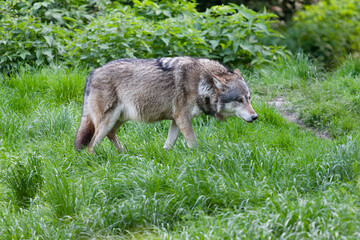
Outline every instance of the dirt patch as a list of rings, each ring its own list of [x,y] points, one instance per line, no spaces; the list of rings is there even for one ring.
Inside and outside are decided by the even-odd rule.
[[[281,97],[275,97],[273,100],[268,102],[268,104],[276,108],[287,120],[296,124],[302,128],[312,130],[310,131],[314,132],[317,137],[324,139],[334,139],[331,137],[326,133],[317,129],[308,127],[299,119],[299,115],[297,113],[293,113],[287,110],[285,106],[288,102],[286,102],[285,98]]]

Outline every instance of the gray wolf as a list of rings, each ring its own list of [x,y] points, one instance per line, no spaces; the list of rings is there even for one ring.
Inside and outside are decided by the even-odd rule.
[[[195,147],[198,143],[192,126],[192,118],[203,114],[214,116],[218,121],[234,116],[241,118],[247,122],[252,122],[258,118],[250,102],[250,91],[239,70],[232,71],[227,67],[216,61],[204,58],[180,57],[165,57],[156,59],[121,59],[112,61],[91,72],[87,79],[85,87],[81,122],[75,138],[75,149],[79,150],[87,146],[88,152],[92,152],[95,145],[100,143],[106,135],[121,153],[123,149],[116,135],[117,130],[121,125],[130,120],[141,122],[154,122],[164,120],[172,120],[164,147],[167,151],[173,146],[180,132],[184,135],[189,148]]]

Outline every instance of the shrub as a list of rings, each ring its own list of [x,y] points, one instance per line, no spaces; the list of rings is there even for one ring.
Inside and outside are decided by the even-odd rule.
[[[61,62],[65,61],[73,66],[74,61],[91,66],[98,66],[116,58],[132,57],[143,58],[156,58],[162,56],[172,56],[187,55],[217,58],[226,63],[235,64],[257,65],[265,63],[284,52],[283,48],[265,44],[263,40],[269,37],[280,37],[278,33],[271,29],[270,25],[276,15],[267,13],[257,13],[244,7],[233,4],[228,6],[216,6],[203,13],[196,11],[196,1],[177,0],[173,2],[165,1],[142,1],[134,0],[102,1],[68,0],[64,1],[52,0],[12,1],[0,2],[0,72],[5,74],[18,69],[21,65],[36,66],[45,65],[55,61]]]
[[[279,37],[281,36],[269,27],[275,14],[263,13],[257,13],[244,7],[233,4],[229,6],[216,6],[203,13],[196,12],[194,4],[185,4],[182,11],[166,11],[168,4],[162,3],[156,4],[150,1],[145,1],[141,3],[135,2],[134,7],[119,5],[106,14],[95,19],[79,34],[75,38],[71,47],[73,57],[78,58],[84,63],[94,65],[100,65],[110,60],[122,57],[153,58],[164,56],[177,56],[182,55],[201,56],[217,58],[226,63],[232,64],[259,65],[269,61],[278,55],[284,54],[284,49],[280,47],[264,45],[263,39],[274,36]]]
[[[356,0],[329,0],[319,2],[319,4],[306,7],[305,10],[298,12],[294,18],[294,23],[288,30],[288,35],[289,37],[288,44],[291,49],[296,51],[300,48],[304,51],[319,59],[328,63],[343,57],[349,53],[358,52],[360,49],[360,2]]]
[[[296,11],[303,8],[304,5],[314,4],[320,0],[286,0],[288,1],[280,0],[270,0],[266,1],[262,0],[198,0],[197,9],[200,11],[204,11],[212,6],[217,5],[233,3],[242,4],[246,5],[249,8],[256,11],[260,11],[265,8],[275,13],[279,16],[281,20],[287,22],[291,20]]]
[[[20,7],[15,1],[6,1],[0,3],[0,9],[2,9],[0,13],[0,72],[5,74],[17,69],[22,65],[35,66],[39,66],[44,64],[48,64],[56,60],[63,60],[66,54],[65,49],[66,41],[69,41],[71,33],[62,28],[57,27],[52,23],[43,23],[36,16],[32,15],[33,8],[23,3]],[[5,9],[10,9],[6,11]]]
[[[243,6],[239,6],[235,4],[227,6],[215,6],[205,12],[201,19],[202,31],[206,40],[208,45],[212,47],[210,54],[226,63],[235,64],[244,64],[258,66],[273,60],[280,55],[284,56],[284,48],[280,46],[273,46],[264,43],[271,38],[281,38],[280,34],[270,27],[277,15],[266,12],[258,13]]]
[[[119,5],[116,9],[109,11],[109,13],[94,20],[79,34],[75,38],[71,47],[73,49],[74,57],[79,59],[83,63],[89,64],[93,66],[98,66],[114,59],[125,57],[149,58],[167,55],[199,55],[208,53],[206,43],[201,36],[201,32],[193,27],[194,21],[190,16],[182,15],[175,17],[166,19],[160,22],[149,21],[142,16],[138,15],[136,11],[128,6]],[[140,11],[144,14],[144,9]],[[201,49],[205,50],[202,53]]]

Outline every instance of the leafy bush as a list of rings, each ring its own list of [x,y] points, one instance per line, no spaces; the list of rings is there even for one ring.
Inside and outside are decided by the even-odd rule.
[[[216,6],[203,13],[196,12],[194,4],[188,3],[186,8],[179,12],[167,10],[168,4],[156,4],[150,1],[145,1],[141,3],[135,2],[134,7],[119,5],[107,14],[95,19],[79,34],[75,38],[71,47],[73,56],[88,64],[99,65],[113,59],[123,57],[154,58],[164,56],[177,56],[182,55],[201,56],[217,58],[226,63],[235,64],[240,63],[258,65],[266,62],[284,52],[283,47],[269,46],[262,43],[264,38],[272,36],[279,37],[278,33],[270,28],[271,19],[276,15],[267,13],[257,13],[242,6],[233,5],[229,6]]]
[[[212,47],[210,54],[220,59],[224,62],[245,64],[260,65],[274,59],[278,55],[284,55],[284,48],[280,46],[273,46],[263,43],[271,37],[280,38],[280,34],[271,28],[270,24],[274,22],[272,19],[276,18],[276,14],[266,13],[257,13],[243,6],[239,6],[234,3],[229,6],[215,6],[205,12],[201,19],[202,31],[206,40],[208,45]]]
[[[99,9],[104,11],[106,1],[67,0],[63,1],[53,0],[31,0],[26,1],[0,1],[0,72],[5,74],[18,69],[21,65],[34,66],[38,66],[56,61],[62,61],[68,58],[66,46],[71,42],[76,29],[80,29],[94,17]]]
[[[38,66],[56,61],[65,61],[69,64],[76,62],[93,66],[98,66],[110,60],[126,57],[149,58],[184,55],[199,56],[217,58],[227,63],[238,64],[258,65],[266,62],[284,52],[282,47],[271,46],[264,44],[263,39],[270,37],[279,37],[279,34],[270,27],[272,20],[276,15],[267,13],[257,13],[242,6],[233,5],[229,6],[216,6],[203,13],[197,12],[195,2],[179,0],[173,2],[165,1],[129,1],[125,0],[111,1],[40,0],[28,1],[8,1],[0,3],[0,72],[5,74],[18,69],[21,65]]]
[[[65,50],[66,41],[69,41],[71,33],[62,28],[57,27],[52,23],[42,23],[38,17],[32,15],[33,11],[33,8],[23,4],[19,6],[16,2],[10,1],[0,2],[0,9],[2,9],[0,17],[0,58],[1,72],[6,73],[18,68],[23,65],[36,66],[50,63],[57,59],[63,60],[66,53]],[[9,8],[9,11],[4,10]]]
[[[167,55],[200,55],[209,53],[205,41],[201,38],[200,31],[193,28],[194,20],[189,16],[178,16],[175,18],[168,18],[160,22],[149,21],[144,17],[137,15],[136,11],[128,6],[123,6],[119,5],[116,9],[109,11],[109,14],[95,19],[79,34],[75,38],[71,47],[74,51],[74,57],[79,58],[81,62],[95,66],[101,65],[108,61],[118,58],[125,57],[149,58]],[[144,9],[140,11],[144,14]],[[202,53],[201,49],[205,50]]]
[[[90,21],[93,17],[94,12],[97,7],[94,1],[89,2],[85,0],[67,0],[63,1],[45,0],[35,0],[32,4],[27,7],[31,12],[31,14],[36,16],[42,22],[48,23],[52,23],[68,28],[73,28],[80,25],[85,24]],[[100,8],[104,8],[101,5]]]
[[[200,11],[204,11],[212,6],[217,5],[227,4],[231,3],[242,4],[246,5],[249,8],[255,11],[261,11],[265,8],[275,13],[279,16],[280,20],[287,22],[291,20],[296,11],[303,8],[304,5],[308,5],[313,4],[320,0],[286,0],[288,1],[280,0],[270,0],[266,1],[262,0],[198,0],[197,9]]]
[[[306,7],[305,10],[298,12],[294,19],[293,25],[288,29],[289,41],[289,47],[296,51],[300,48],[304,51],[326,62],[330,62],[343,57],[349,53],[358,52],[360,48],[360,2],[356,0],[331,0],[327,1],[322,1],[315,5]]]
[[[138,15],[143,16],[151,20],[163,20],[167,18],[175,17],[179,15],[184,15],[193,14],[197,13],[196,8],[196,2],[194,1],[178,0],[174,1],[160,0],[155,1],[147,0],[140,1],[138,0],[127,1],[131,2]]]

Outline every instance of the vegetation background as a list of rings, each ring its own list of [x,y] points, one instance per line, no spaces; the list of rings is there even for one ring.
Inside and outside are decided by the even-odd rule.
[[[297,1],[210,1],[64,0],[13,0],[0,1],[0,239],[266,239],[359,239],[360,153],[359,141],[360,103],[360,2],[355,0]],[[117,133],[128,151],[119,155],[109,141],[104,140],[93,155],[73,151],[73,140],[79,123],[85,79],[91,70],[113,59],[126,57],[149,58],[181,55],[212,58],[241,69],[252,91],[253,105],[259,116],[258,120],[251,125],[234,118],[223,122],[204,116],[192,121],[201,146],[190,151],[182,137],[173,150],[166,152],[161,150],[170,122],[151,124],[128,123]]]

